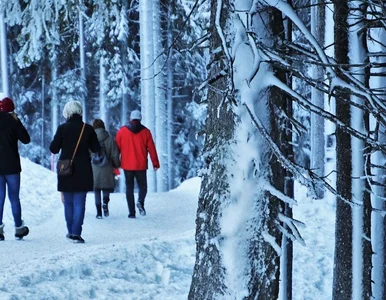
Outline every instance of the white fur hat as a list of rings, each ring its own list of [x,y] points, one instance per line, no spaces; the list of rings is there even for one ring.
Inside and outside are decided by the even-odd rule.
[[[130,120],[140,120],[142,119],[141,112],[139,110],[136,110],[132,111],[130,116]]]
[[[71,118],[72,115],[77,114],[82,115],[82,104],[78,101],[69,101],[64,107],[63,111],[63,115],[66,120],[70,118]]]

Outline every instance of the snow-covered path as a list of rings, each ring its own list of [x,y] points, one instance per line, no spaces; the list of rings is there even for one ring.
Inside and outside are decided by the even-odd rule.
[[[9,202],[6,202],[4,217],[6,241],[1,242],[0,247],[3,255],[0,255],[0,299],[186,299],[195,257],[194,235],[199,179],[192,179],[177,189],[166,193],[149,194],[146,199],[147,216],[143,217],[138,215],[136,219],[127,219],[128,211],[124,194],[112,194],[110,205],[110,216],[101,220],[95,218],[96,212],[92,193],[88,194],[85,222],[82,235],[86,244],[75,244],[65,238],[66,230],[63,213],[63,208],[56,188],[56,175],[23,159],[23,169],[28,168],[28,172],[23,171],[21,195],[24,219],[30,228],[30,234],[22,241],[15,240],[13,236],[14,232],[12,225]]]
[[[7,199],[4,213],[5,233],[5,241],[0,241],[0,300],[60,300],[64,299],[159,300],[187,300],[195,258],[195,243],[194,239],[195,219],[200,182],[199,178],[187,180],[175,190],[165,193],[149,194],[146,199],[147,216],[129,220],[125,195],[120,193],[112,194],[110,205],[110,216],[101,220],[95,218],[96,211],[92,192],[88,194],[85,222],[82,235],[86,244],[75,244],[65,238],[66,232],[63,209],[59,194],[56,190],[56,174],[22,158],[22,176],[21,197],[24,220],[30,228],[30,234],[22,241],[15,240],[9,201]],[[331,300],[334,238],[334,210],[333,201],[314,201],[307,199],[305,188],[297,188],[296,192],[299,196],[299,205],[294,208],[295,218],[305,222],[307,226],[300,229],[307,246],[302,246],[298,243],[294,243],[294,300]]]

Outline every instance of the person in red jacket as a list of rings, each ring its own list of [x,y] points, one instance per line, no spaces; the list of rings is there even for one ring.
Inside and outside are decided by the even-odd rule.
[[[129,212],[129,218],[135,218],[136,213],[134,199],[134,177],[139,188],[137,206],[141,215],[145,217],[146,213],[144,206],[145,199],[147,192],[147,182],[146,171],[148,167],[148,153],[150,156],[154,170],[157,171],[160,167],[156,148],[150,130],[141,124],[142,117],[140,111],[135,110],[131,112],[129,124],[120,128],[116,135],[116,142],[121,154],[121,167],[124,171],[126,187],[126,196]]]

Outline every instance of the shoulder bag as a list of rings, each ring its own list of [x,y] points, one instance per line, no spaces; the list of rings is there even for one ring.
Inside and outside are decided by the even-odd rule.
[[[58,176],[71,176],[73,173],[73,161],[80,142],[81,138],[82,137],[85,125],[85,123],[83,123],[82,129],[79,137],[74,151],[71,159],[59,159],[57,163],[57,172]]]

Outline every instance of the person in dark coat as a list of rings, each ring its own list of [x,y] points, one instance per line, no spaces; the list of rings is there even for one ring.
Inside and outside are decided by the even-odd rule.
[[[10,98],[1,96],[0,105],[0,240],[4,240],[4,232],[3,213],[7,187],[8,197],[11,203],[11,208],[14,220],[15,230],[15,237],[20,239],[29,234],[29,228],[24,225],[24,221],[22,219],[22,212],[19,195],[20,191],[21,168],[20,157],[18,150],[18,140],[27,145],[30,141],[30,137],[27,131],[18,118],[16,113],[14,113],[14,103]]]
[[[103,198],[103,212],[105,217],[109,216],[108,204],[110,200],[110,193],[114,191],[115,187],[115,178],[114,169],[119,168],[120,166],[120,154],[114,138],[106,131],[104,121],[100,119],[94,119],[93,126],[97,135],[103,153],[102,154],[106,156],[107,164],[103,166],[100,166],[96,164],[92,164],[94,183],[94,193],[97,212],[96,218],[101,219],[102,217],[102,202],[101,193]]]
[[[62,192],[63,196],[65,218],[68,232],[66,237],[78,243],[85,243],[81,235],[85,212],[85,205],[87,192],[93,190],[93,176],[91,164],[90,151],[94,153],[100,151],[100,145],[93,127],[89,124],[85,124],[84,131],[74,158],[73,165],[73,174],[70,176],[58,176],[58,191]],[[59,159],[71,159],[83,126],[82,115],[82,106],[80,102],[76,101],[70,101],[64,106],[63,115],[66,120],[65,124],[60,124],[49,147],[50,151],[54,154],[60,153]]]

